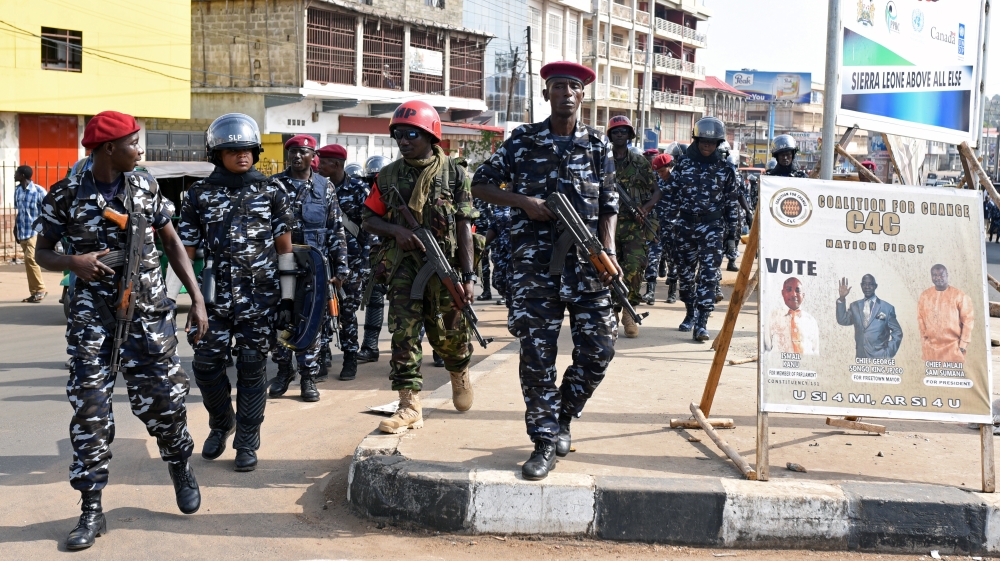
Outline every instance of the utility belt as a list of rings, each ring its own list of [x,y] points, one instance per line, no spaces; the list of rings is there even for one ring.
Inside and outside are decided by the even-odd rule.
[[[688,222],[697,223],[695,224],[714,222],[722,219],[723,213],[721,210],[710,213],[690,213],[682,210],[678,212],[680,218]]]

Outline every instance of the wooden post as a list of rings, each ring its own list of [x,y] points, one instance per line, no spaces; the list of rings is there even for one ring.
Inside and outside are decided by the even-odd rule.
[[[995,472],[993,442],[993,424],[980,424],[981,440],[982,464],[982,491],[985,493],[995,493]]]
[[[900,184],[905,184],[903,175],[901,172],[895,157],[895,153],[890,142],[887,133],[881,133],[883,142],[889,154],[890,162],[896,175],[899,177]],[[889,182],[891,183],[891,177]]]
[[[963,142],[958,148],[964,166],[968,161],[968,165],[973,175],[967,176],[970,186],[973,182],[973,176],[977,179],[994,203],[1000,206],[1000,196],[973,153],[967,142]]]
[[[739,454],[739,452],[718,435],[713,427],[708,422],[704,414],[695,403],[690,403],[690,410],[701,427],[710,437],[715,443],[734,463],[747,479],[752,480],[757,480],[757,473],[750,467],[748,462]]]
[[[858,129],[857,127],[850,127],[837,143],[842,147],[846,147],[850,142]],[[822,160],[821,159],[817,161],[809,175],[809,178],[818,178]]]
[[[758,411],[757,418],[756,466],[757,481],[767,481],[769,478],[769,420],[767,412]]]
[[[714,356],[699,408],[706,417],[710,414],[711,408],[728,352],[736,322],[744,299],[743,296],[747,286],[753,264],[756,258],[759,239],[759,224],[763,218],[757,217],[753,222],[729,305],[722,329],[717,337],[717,349]]]
[[[869,423],[860,422],[857,417],[846,417],[843,419],[839,419],[827,417],[826,422],[827,425],[832,426],[877,433],[880,434],[885,434],[885,426]]]
[[[864,176],[870,183],[884,183],[876,176],[843,148],[839,145],[835,147],[836,153],[840,155],[850,162],[858,171],[859,175]]]

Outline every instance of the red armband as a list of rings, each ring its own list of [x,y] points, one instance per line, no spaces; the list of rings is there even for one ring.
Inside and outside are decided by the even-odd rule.
[[[371,192],[363,204],[373,212],[379,216],[384,216],[388,209],[383,201],[377,183],[373,185]]]

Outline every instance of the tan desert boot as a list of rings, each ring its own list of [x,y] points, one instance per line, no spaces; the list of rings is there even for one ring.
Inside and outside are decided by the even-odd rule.
[[[635,322],[630,314],[624,312],[622,319],[622,323],[624,330],[625,336],[628,338],[636,338],[639,333],[639,326]]]
[[[468,369],[467,367],[463,372],[450,372],[453,394],[453,404],[458,411],[468,411],[472,406],[474,396]]]
[[[419,398],[419,392],[410,390],[399,390],[399,406],[396,412],[388,419],[381,422],[379,426],[379,430],[386,433],[395,434],[405,432],[408,428],[418,429],[422,428],[424,424],[422,414],[422,410]]]

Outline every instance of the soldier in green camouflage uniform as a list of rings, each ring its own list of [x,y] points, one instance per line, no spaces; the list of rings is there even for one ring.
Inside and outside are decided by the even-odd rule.
[[[452,266],[462,273],[463,303],[471,303],[475,281],[471,222],[476,216],[472,203],[470,181],[463,168],[446,155],[437,144],[440,140],[440,119],[433,107],[419,100],[401,104],[390,122],[390,132],[395,138],[404,159],[394,161],[381,170],[363,211],[363,229],[382,238],[383,259],[376,267],[373,282],[387,284],[389,304],[388,328],[391,333],[390,375],[393,390],[399,391],[400,405],[395,415],[381,423],[379,429],[384,432],[397,433],[424,426],[418,393],[422,389],[421,362],[421,327],[432,347],[443,359],[452,379],[453,399],[456,409],[464,411],[472,406],[472,393],[467,370],[472,352],[468,324],[461,311],[454,306],[449,292],[435,274],[428,280],[421,299],[410,299],[411,289],[425,261],[422,244],[411,229],[400,207],[407,207],[419,225],[432,231]]]
[[[646,228],[638,217],[626,208],[623,197],[616,232],[616,244],[619,262],[623,270],[624,282],[629,289],[628,300],[634,306],[638,306],[641,300],[640,289],[648,262],[648,242],[654,240],[658,227],[658,222],[651,212],[661,196],[651,165],[643,155],[629,148],[628,143],[637,136],[628,118],[622,115],[610,118],[607,129],[615,161],[616,178],[619,186],[638,206],[636,210],[650,226]],[[622,319],[625,336],[632,338],[638,336],[638,326],[627,313]],[[620,308],[616,307],[616,312],[620,312]]]

